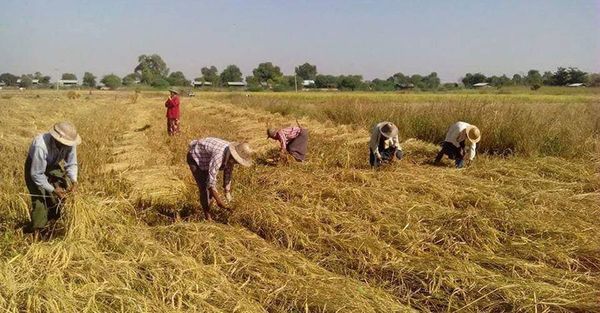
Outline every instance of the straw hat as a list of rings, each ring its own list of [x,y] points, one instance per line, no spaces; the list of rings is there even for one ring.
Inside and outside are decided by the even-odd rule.
[[[472,143],[474,144],[479,142],[481,138],[480,130],[475,126],[473,125],[471,125],[467,127],[465,131],[466,131],[467,140]]]
[[[398,135],[398,129],[394,124],[390,122],[386,122],[386,124],[381,127],[380,130],[381,135],[382,135],[387,138],[389,138],[394,137]]]
[[[54,139],[63,144],[69,146],[73,146],[77,145],[81,143],[81,137],[77,133],[76,129],[74,125],[68,122],[60,122],[55,124],[49,132]]]
[[[277,134],[277,129],[272,128],[268,128],[267,131],[267,138],[275,138]]]
[[[172,88],[168,89],[168,91],[176,94],[180,94],[179,93],[176,89]]]
[[[251,166],[253,162],[252,159],[254,152],[250,147],[248,143],[244,142],[245,143],[231,143],[229,146],[230,153],[237,163],[241,164],[243,166],[247,167]]]

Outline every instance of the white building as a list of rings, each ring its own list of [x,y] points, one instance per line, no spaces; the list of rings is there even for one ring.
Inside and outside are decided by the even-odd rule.
[[[477,83],[472,86],[475,88],[489,87],[489,83],[481,82],[482,83]]]
[[[585,87],[585,84],[583,83],[575,83],[571,84],[568,84],[567,87]]]
[[[247,85],[243,82],[227,82],[227,86],[230,87],[243,87]]]
[[[302,85],[304,87],[308,87],[313,86],[314,88],[315,84],[315,81],[313,80],[303,80]]]
[[[58,83],[59,86],[76,86],[78,85],[78,81],[76,80],[59,80]]]

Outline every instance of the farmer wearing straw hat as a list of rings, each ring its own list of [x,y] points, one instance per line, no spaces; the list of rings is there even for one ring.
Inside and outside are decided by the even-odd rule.
[[[267,131],[267,138],[273,139],[279,141],[280,145],[280,160],[286,159],[286,151],[295,158],[294,159],[300,162],[304,161],[307,153],[308,137],[308,129],[299,127],[289,127],[280,129],[268,128]]]
[[[167,120],[167,130],[169,135],[172,136],[179,133],[180,106],[180,102],[178,94],[178,91],[172,88],[173,89],[169,89],[170,94],[168,98],[165,103],[165,107],[167,108],[166,116]]]
[[[245,167],[252,166],[252,160],[253,152],[248,143],[233,143],[217,138],[208,137],[190,142],[187,157],[187,162],[193,175],[199,190],[200,200],[206,220],[212,220],[210,209],[210,199],[214,199],[219,207],[226,209],[228,208],[217,190],[217,175],[219,170],[223,170],[223,188],[225,193],[225,197],[228,202],[232,200],[231,189],[231,182],[233,169],[235,164],[239,164]]]
[[[384,121],[379,123],[373,128],[369,145],[370,151],[370,156],[369,161],[371,166],[375,168],[379,166],[383,163],[392,163],[395,157],[401,160],[402,156],[402,151],[399,145],[398,128],[391,122]]]
[[[459,121],[449,127],[445,140],[442,144],[442,148],[435,159],[435,163],[439,164],[443,156],[446,155],[455,161],[456,168],[462,168],[464,165],[464,161],[465,157],[470,163],[475,158],[476,152],[476,144],[481,140],[480,130],[475,126],[465,122]]]
[[[27,230],[37,232],[46,226],[48,220],[55,220],[59,218],[62,205],[68,193],[75,192],[77,188],[77,180],[78,170],[76,146],[81,143],[81,138],[73,124],[66,122],[55,123],[49,132],[41,134],[35,137],[29,149],[28,156],[25,163],[25,181],[32,201],[31,222]]]

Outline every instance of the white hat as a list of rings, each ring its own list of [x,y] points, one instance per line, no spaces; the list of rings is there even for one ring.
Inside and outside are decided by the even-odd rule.
[[[473,125],[471,125],[466,128],[466,136],[468,141],[474,144],[479,142],[481,138],[480,130],[475,126]]]
[[[252,159],[254,152],[250,147],[248,143],[244,142],[245,143],[231,143],[229,146],[230,154],[236,161],[238,163],[245,167],[251,166],[253,162]]]
[[[54,139],[63,144],[69,146],[73,146],[77,145],[81,143],[81,138],[78,134],[76,129],[74,125],[68,122],[60,122],[55,124],[49,132]]]
[[[398,135],[398,128],[394,124],[390,122],[386,122],[386,124],[381,127],[380,130],[381,135],[382,135],[387,138],[389,138],[394,137]]]

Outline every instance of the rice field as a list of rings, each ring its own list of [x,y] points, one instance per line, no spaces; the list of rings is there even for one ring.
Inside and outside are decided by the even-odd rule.
[[[199,93],[193,98],[182,98],[182,135],[168,138],[163,104],[166,92],[79,92],[79,97],[52,91],[10,93],[0,92],[0,154],[3,160],[0,173],[0,311],[11,312],[600,312],[600,98],[595,94],[521,95],[405,94],[259,94]],[[29,201],[22,173],[28,145],[35,134],[46,131],[56,120],[72,120],[84,140],[79,149],[80,190],[70,201],[51,238],[35,242],[18,228],[28,219]],[[184,160],[189,140],[209,136],[248,142],[258,151],[254,168],[235,168],[232,212],[213,208],[216,222],[204,222],[200,211],[196,186]],[[450,120],[470,120],[482,128],[482,152],[471,167],[456,171],[447,159],[442,167],[430,165]],[[368,165],[368,128],[379,119],[388,119],[398,124],[406,159],[374,172]],[[271,161],[277,153],[277,144],[264,138],[265,125],[286,126],[297,122],[310,129],[309,161],[305,164],[276,165]]]

